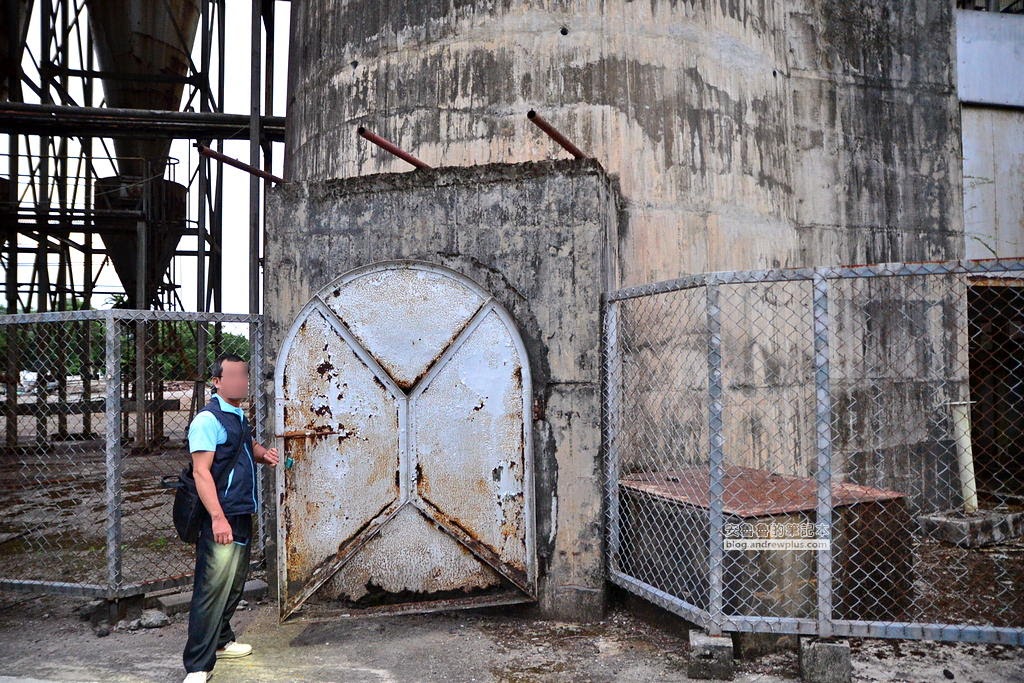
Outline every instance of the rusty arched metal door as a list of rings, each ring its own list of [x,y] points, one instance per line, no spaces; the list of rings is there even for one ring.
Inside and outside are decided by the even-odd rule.
[[[281,619],[367,611],[419,611],[530,601],[536,598],[536,563],[530,423],[531,388],[527,355],[513,320],[503,308],[474,282],[448,269],[417,261],[388,261],[352,270],[319,292],[300,312],[283,342],[275,374],[275,428],[283,461],[277,475],[279,604]]]

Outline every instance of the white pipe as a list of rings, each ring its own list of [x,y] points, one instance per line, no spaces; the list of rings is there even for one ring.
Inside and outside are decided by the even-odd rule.
[[[958,455],[959,475],[964,506],[964,513],[969,514],[976,512],[978,507],[976,484],[971,439],[971,432],[970,411],[971,401],[948,402],[951,409]]]

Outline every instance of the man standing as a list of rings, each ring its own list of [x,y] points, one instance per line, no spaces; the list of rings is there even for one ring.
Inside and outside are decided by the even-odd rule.
[[[190,425],[188,437],[197,492],[208,514],[201,526],[196,546],[196,563],[187,639],[183,655],[186,672],[185,683],[206,682],[218,658],[236,658],[250,655],[253,647],[235,641],[230,620],[241,598],[249,567],[254,514],[259,510],[256,470],[256,462],[274,467],[278,462],[277,449],[256,444],[240,404],[249,395],[248,364],[236,354],[223,354],[216,359],[211,372],[216,394],[197,414]]]

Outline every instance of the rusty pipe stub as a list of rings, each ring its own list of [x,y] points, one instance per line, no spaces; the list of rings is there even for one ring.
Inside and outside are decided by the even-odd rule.
[[[577,159],[583,159],[588,157],[583,152],[534,110],[530,110],[527,114],[527,118],[544,132],[552,139]]]
[[[370,131],[363,126],[359,126],[357,130],[358,135],[365,139],[418,168],[425,169],[430,169],[432,167],[416,157],[403,150],[393,143],[382,137]]]

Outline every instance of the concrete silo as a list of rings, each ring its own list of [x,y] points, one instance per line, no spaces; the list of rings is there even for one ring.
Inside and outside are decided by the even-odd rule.
[[[918,0],[892,8],[865,3],[731,1],[564,2],[339,2],[312,0],[294,4],[288,100],[287,176],[294,181],[341,178],[406,169],[405,164],[368,146],[352,132],[364,124],[435,167],[518,162],[564,157],[564,153],[527,123],[526,112],[535,108],[619,179],[628,217],[619,248],[624,286],[714,270],[953,258],[962,254],[959,168],[948,159],[959,150],[951,5]],[[934,41],[915,40],[924,32]]]
[[[323,306],[350,270],[407,260],[432,263],[481,284],[516,319],[531,368],[535,404],[531,415],[518,416],[532,426],[538,583],[531,597],[547,615],[590,619],[603,609],[605,584],[602,504],[600,294],[619,287],[710,271],[957,258],[963,255],[959,147],[952,6],[924,1],[891,4],[745,0],[617,2],[336,2],[309,0],[292,4],[285,173],[290,184],[269,194],[265,291],[268,354],[291,352],[301,321]],[[727,378],[752,411],[724,427],[733,443],[748,443],[752,434],[777,434],[780,425],[804,425],[791,441],[796,452],[784,465],[758,461],[756,453],[737,453],[743,464],[801,478],[812,475],[814,435],[802,410],[814,388],[805,376],[752,383],[749,369],[736,364]],[[344,575],[354,539],[345,537],[336,556],[311,558],[281,537],[283,591],[299,601],[315,597],[323,581],[287,583],[292,562]],[[770,367],[809,366],[810,351],[756,344],[742,325],[724,328],[723,348],[741,358],[753,348]],[[280,409],[276,426],[286,452],[311,453],[313,440],[348,433],[349,425],[297,425]],[[359,125],[373,130],[437,169],[416,171],[356,136]],[[771,301],[756,291],[736,295],[736,309],[779,318],[798,310],[797,301]],[[527,120],[535,109],[594,159],[572,160]],[[318,365],[308,360],[279,367],[277,399],[285,407],[294,372]],[[911,480],[930,463],[916,460],[911,446],[906,471],[885,471],[875,485]],[[936,366],[921,393],[963,385],[964,378]],[[650,354],[682,355],[681,331],[675,329],[660,348],[651,334]],[[286,509],[305,484],[285,474],[277,502]],[[661,401],[672,375],[644,386],[639,403]],[[842,391],[856,391],[867,378],[855,367]],[[405,598],[453,600],[452,594],[427,595],[406,586]],[[896,400],[895,412],[926,409],[913,398]],[[379,301],[378,324],[400,319]],[[856,302],[837,301],[857,315],[868,315]],[[384,550],[368,563],[386,567]],[[651,318],[650,331],[669,323]]]

